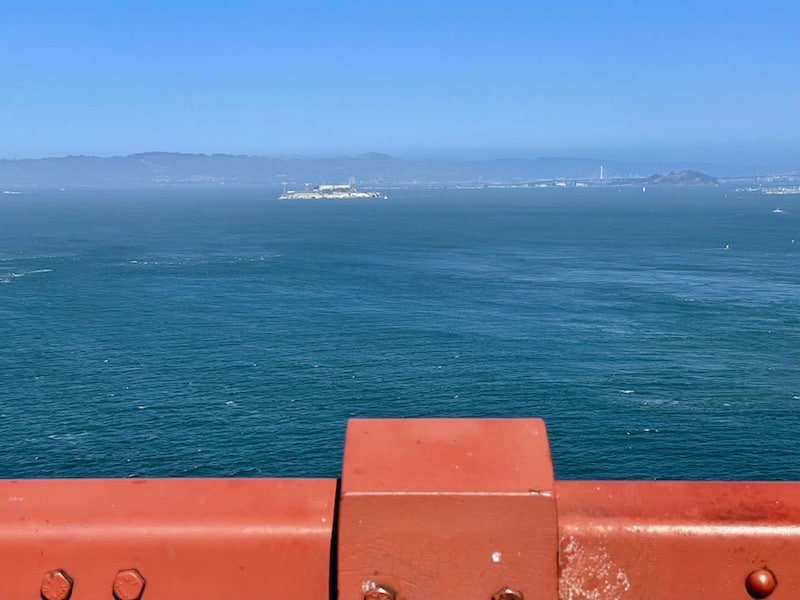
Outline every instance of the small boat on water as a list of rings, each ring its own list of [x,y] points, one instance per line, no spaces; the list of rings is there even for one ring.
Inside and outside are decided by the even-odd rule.
[[[387,199],[386,195],[379,192],[370,192],[360,191],[350,185],[343,184],[341,185],[320,185],[310,190],[298,191],[290,190],[286,191],[278,198],[282,200],[303,200],[326,199],[365,199],[370,198],[383,199]]]

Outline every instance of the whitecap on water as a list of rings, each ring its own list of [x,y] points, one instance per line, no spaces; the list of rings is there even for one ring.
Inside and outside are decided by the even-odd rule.
[[[22,278],[27,276],[37,274],[41,274],[53,272],[53,269],[45,268],[43,269],[36,269],[28,271],[18,272],[11,272],[6,274],[1,281],[7,283],[12,279]]]
[[[79,439],[89,434],[85,432],[74,433],[52,434],[47,436],[48,439],[73,443],[77,443]]]

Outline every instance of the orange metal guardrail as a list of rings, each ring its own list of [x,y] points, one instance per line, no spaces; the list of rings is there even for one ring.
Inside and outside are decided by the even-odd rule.
[[[555,481],[544,424],[538,419],[407,419],[398,420],[352,420],[347,428],[341,483],[334,479],[220,479],[0,480],[0,598],[59,600],[303,599],[406,600],[420,599],[571,600],[800,598],[800,483]]]

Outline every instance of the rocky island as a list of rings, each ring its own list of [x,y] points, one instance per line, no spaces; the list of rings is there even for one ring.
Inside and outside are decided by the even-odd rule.
[[[643,180],[642,184],[649,185],[669,185],[696,186],[701,185],[706,186],[715,185],[719,185],[718,179],[712,176],[692,170],[683,170],[681,171],[673,171],[665,175],[659,174],[655,174]]]

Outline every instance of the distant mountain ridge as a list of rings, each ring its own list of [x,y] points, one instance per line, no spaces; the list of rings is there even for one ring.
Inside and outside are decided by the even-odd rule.
[[[686,169],[686,166],[599,160],[595,159],[560,157],[459,161],[437,160],[407,160],[375,152],[352,157],[293,159],[221,154],[196,154],[165,152],[149,152],[122,156],[103,157],[89,156],[72,156],[31,159],[0,160],[0,188],[145,186],[153,185],[194,186],[262,186],[302,188],[306,185],[352,182],[365,187],[413,185],[464,185],[519,184],[536,181],[561,179],[578,180],[595,180],[600,178],[601,166],[606,179],[617,177],[639,177],[658,171]]]

